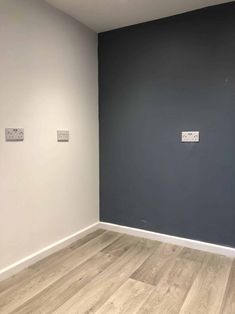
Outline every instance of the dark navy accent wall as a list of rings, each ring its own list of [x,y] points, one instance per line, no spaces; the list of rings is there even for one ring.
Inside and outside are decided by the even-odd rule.
[[[100,216],[102,221],[140,228],[162,233],[235,247],[235,2],[216,6],[172,17],[99,34],[99,83],[100,93],[99,100],[100,110],[99,114],[100,124]],[[181,131],[200,130],[200,143],[181,143]]]

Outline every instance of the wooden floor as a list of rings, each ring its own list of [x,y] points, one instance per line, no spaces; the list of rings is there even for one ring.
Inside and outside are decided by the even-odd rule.
[[[186,313],[215,314],[220,313],[235,314],[235,262],[230,258],[154,241],[143,239],[108,231],[99,230],[74,243],[70,246],[54,254],[26,269],[15,276],[0,283],[0,313],[67,313],[131,313],[158,313],[163,314]]]

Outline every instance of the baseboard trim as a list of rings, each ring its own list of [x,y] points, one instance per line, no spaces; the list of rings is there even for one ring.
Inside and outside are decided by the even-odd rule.
[[[199,250],[217,254],[224,255],[230,257],[235,258],[235,248],[228,247],[205,242],[183,238],[159,233],[136,228],[129,227],[105,222],[97,222],[52,244],[22,259],[0,270],[0,281],[4,280],[11,276],[28,267],[38,261],[69,245],[73,242],[96,230],[100,228],[107,230],[114,231],[148,239],[164,242]]]
[[[131,235],[135,236],[159,241],[173,244],[199,250],[217,254],[224,255],[230,257],[235,258],[235,248],[228,247],[214,244],[185,238],[163,234],[135,228],[104,222],[100,222],[98,227],[107,230],[114,231]]]
[[[69,245],[73,242],[98,229],[99,227],[99,222],[97,222],[83,229],[64,238],[38,251],[12,264],[0,270],[0,281],[6,279],[11,276],[28,267],[38,261],[65,247]]]

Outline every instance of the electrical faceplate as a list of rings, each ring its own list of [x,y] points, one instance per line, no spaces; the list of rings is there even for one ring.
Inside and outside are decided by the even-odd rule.
[[[24,139],[24,129],[20,128],[6,128],[5,131],[5,137],[6,141],[23,141]]]
[[[69,131],[67,130],[57,130],[57,141],[60,142],[69,142]]]
[[[182,133],[182,137],[181,141],[184,142],[199,142],[199,131],[185,131],[183,132]]]

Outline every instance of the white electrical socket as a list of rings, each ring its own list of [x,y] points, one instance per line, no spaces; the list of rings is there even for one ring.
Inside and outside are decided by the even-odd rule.
[[[183,130],[182,135],[181,141],[184,142],[199,142],[199,131],[184,131]]]
[[[67,130],[57,130],[57,141],[60,142],[69,142],[69,131]]]
[[[6,141],[23,141],[24,139],[24,129],[20,128],[6,128],[5,131],[5,137]]]

